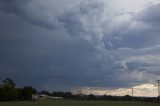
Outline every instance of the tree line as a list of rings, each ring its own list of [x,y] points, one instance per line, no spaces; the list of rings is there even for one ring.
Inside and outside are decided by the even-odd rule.
[[[15,83],[12,79],[7,78],[1,82],[3,83],[1,84],[0,85],[0,101],[10,101],[25,100],[32,100],[32,94],[36,94],[37,92],[37,90],[31,86],[25,86],[22,88],[16,88],[16,84]]]
[[[50,93],[49,91],[43,90],[39,92],[34,88],[31,86],[25,86],[22,88],[17,88],[15,83],[12,79],[6,78],[5,81],[4,79],[0,85],[0,101],[22,101],[26,100],[28,101],[32,100],[32,96],[33,94],[37,94],[41,95],[42,94],[47,95],[51,97],[62,97],[66,99],[77,100],[95,100],[112,101],[110,100],[119,101],[146,101],[150,102],[157,101],[157,98],[155,97],[133,97],[129,95],[121,96],[102,95],[100,96],[91,94],[87,95],[79,93],[77,94],[73,94],[70,92],[54,92]]]

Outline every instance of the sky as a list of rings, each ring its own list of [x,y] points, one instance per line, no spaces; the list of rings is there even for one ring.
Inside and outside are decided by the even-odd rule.
[[[81,87],[96,89],[94,92],[98,91],[103,93],[104,89],[130,89],[131,87],[135,87],[147,89],[153,89],[149,91],[155,91],[154,83],[160,78],[160,11],[159,13],[160,5],[160,0],[90,0],[0,0],[0,80],[10,77],[16,82],[17,86],[31,85],[36,88],[41,90],[43,89],[51,91],[69,91]],[[143,95],[146,93],[140,93],[136,95]]]

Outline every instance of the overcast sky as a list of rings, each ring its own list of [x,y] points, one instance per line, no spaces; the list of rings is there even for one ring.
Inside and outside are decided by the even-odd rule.
[[[55,90],[62,90],[67,91],[79,87],[92,87],[115,88],[123,88],[135,86],[142,84],[152,83],[156,80],[160,78],[160,5],[159,0],[82,0],[0,0],[0,80],[4,79],[7,77],[12,78],[16,82],[18,86],[31,85],[39,89],[43,89],[52,91]]]

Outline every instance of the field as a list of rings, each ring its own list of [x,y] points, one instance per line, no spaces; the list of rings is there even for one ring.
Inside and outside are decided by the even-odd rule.
[[[67,100],[69,101],[65,100],[42,100],[44,101],[39,101],[33,102],[35,101],[31,102],[33,101],[28,102],[30,101],[16,102],[0,102],[0,106],[160,106],[160,103],[156,103],[142,102],[131,102],[127,101],[129,102],[125,101],[71,101]]]

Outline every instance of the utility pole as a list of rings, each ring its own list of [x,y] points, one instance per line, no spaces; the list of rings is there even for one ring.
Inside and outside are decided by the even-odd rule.
[[[160,99],[160,80],[157,80],[158,86],[158,102]]]
[[[80,95],[82,95],[82,88],[78,88],[77,90],[77,94]]]
[[[134,88],[131,88],[132,94],[132,98],[133,96],[133,92]]]
[[[133,102],[134,98],[133,96],[135,95],[133,95],[134,89],[135,88],[131,88],[131,99]]]

